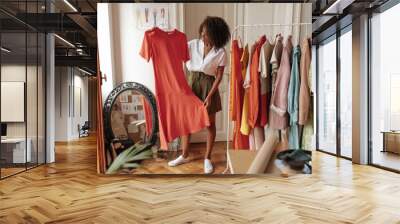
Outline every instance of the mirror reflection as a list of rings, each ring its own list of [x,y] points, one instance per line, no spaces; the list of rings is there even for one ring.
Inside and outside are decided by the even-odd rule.
[[[150,104],[145,96],[137,91],[133,90],[126,90],[117,96],[117,97],[112,106],[111,115],[111,128],[114,136],[114,140],[122,141],[121,142],[128,147],[139,142],[143,143],[149,141],[152,135],[152,116],[153,116]]]

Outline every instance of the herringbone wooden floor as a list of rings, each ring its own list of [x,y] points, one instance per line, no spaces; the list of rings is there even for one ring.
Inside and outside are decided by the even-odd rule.
[[[313,158],[313,176],[295,176],[288,178],[261,176],[207,177],[201,176],[179,177],[164,176],[150,177],[120,176],[101,176],[96,174],[95,161],[95,139],[87,138],[81,141],[57,145],[57,163],[40,167],[22,174],[0,181],[0,223],[179,223],[328,223],[400,223],[400,175],[366,166],[352,165],[349,161],[316,152]]]

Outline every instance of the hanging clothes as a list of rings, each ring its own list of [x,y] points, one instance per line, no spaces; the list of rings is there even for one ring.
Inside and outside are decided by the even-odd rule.
[[[230,75],[229,80],[230,85],[229,88],[229,117],[231,121],[235,121],[233,120],[236,116],[233,103],[233,99],[235,94],[234,93],[234,88],[235,90],[234,83],[235,83],[234,76],[232,75]],[[232,61],[231,59],[230,61],[230,68],[233,68],[235,66]],[[232,52],[231,53],[232,55]]]
[[[299,91],[300,89],[299,66],[301,54],[300,50],[300,46],[296,46],[293,51],[292,64],[289,84],[288,91],[288,111],[290,120],[289,125],[290,123],[289,140],[289,149],[300,149],[299,134],[298,124],[299,112]]]
[[[242,109],[244,94],[243,84],[244,82],[242,72],[242,65],[240,60],[243,53],[243,49],[239,48],[238,40],[233,40],[231,48],[231,72],[232,80],[234,81],[233,86],[234,89],[233,92],[234,95],[232,100],[233,104],[234,117],[231,118],[234,120],[234,124],[233,145],[234,149],[249,149],[249,140],[248,136],[244,135],[240,132],[241,124],[242,113]]]
[[[310,105],[310,91],[308,77],[311,60],[311,50],[310,43],[308,38],[304,38],[302,42],[301,47],[301,53],[302,51],[300,62],[300,82],[299,105],[299,124],[304,126],[307,122]]]
[[[266,39],[265,43],[261,46],[259,60],[258,64],[259,64],[258,72],[260,73],[260,105],[259,103],[260,126],[263,127],[267,124],[268,120],[268,116],[267,105],[268,105],[267,98],[267,89],[268,91],[267,84],[268,86],[267,79],[267,72],[266,68],[265,59],[264,47],[267,45],[271,45],[268,39]]]
[[[176,29],[172,31],[167,32],[156,27],[145,32],[140,52],[140,55],[148,61],[152,59],[154,69],[156,96],[159,122],[161,149],[167,149],[167,143],[180,136],[184,136],[198,131],[210,125],[207,111],[200,99],[194,95],[188,84],[183,71],[183,63],[189,60],[189,53],[186,35]]]
[[[278,70],[280,65],[283,48],[283,38],[280,34],[276,36],[275,46],[273,52],[270,63],[271,63],[271,67],[272,85],[271,83],[272,88],[272,92],[274,92],[275,88],[275,84]]]
[[[282,56],[276,79],[275,88],[271,101],[271,112],[272,118],[270,123],[272,128],[282,130],[288,127],[288,121],[287,106],[288,102],[287,100],[288,88],[291,70],[291,57],[293,46],[291,40],[291,36],[289,36],[286,41],[285,45],[282,52]]]
[[[254,129],[251,129],[251,130],[248,136],[249,138],[249,150],[256,150],[256,144],[254,136]]]
[[[281,57],[283,49],[283,42],[282,44],[283,39],[281,35],[277,35],[274,42],[275,46],[272,53],[270,61],[271,75],[271,94],[270,106],[272,106],[272,101],[275,91],[275,87],[276,79],[280,64],[281,60]],[[274,119],[274,114],[273,116],[270,109],[269,114],[269,122],[271,125],[272,119]]]
[[[231,70],[230,79],[230,99],[229,103],[230,113],[230,119],[235,122],[237,113],[237,108],[236,104],[240,101],[237,100],[239,99],[238,95],[242,88],[238,89],[236,85],[238,81],[237,79],[243,79],[239,77],[238,77],[237,73],[241,74],[241,67],[240,58],[243,52],[243,48],[240,48],[239,44],[237,40],[233,40],[232,42],[231,49],[231,55],[230,66]]]
[[[259,126],[255,127],[254,126],[253,132],[254,142],[255,144],[252,149],[259,150],[264,142],[265,140],[265,132],[263,127],[257,127]]]
[[[235,81],[236,76],[234,75],[230,75],[230,79],[229,81],[230,85],[229,102],[229,117],[231,121],[235,121],[234,120],[236,117],[236,111],[234,105],[235,90],[235,86],[236,80]],[[231,55],[230,66],[230,68],[236,67],[236,66],[233,61]],[[232,54],[233,48],[233,46],[231,46],[231,53]],[[233,45],[233,42],[232,43]]]
[[[261,117],[261,126],[265,126],[268,122],[269,110],[269,103],[271,98],[271,94],[272,90],[271,85],[272,80],[271,75],[271,69],[270,62],[275,45],[276,40],[272,43],[267,40],[265,44],[264,44],[260,53],[260,63],[259,70],[261,75],[260,75],[262,80],[261,83],[261,105],[262,113],[260,114],[266,115]]]
[[[247,47],[247,51],[246,48],[243,54],[241,59],[242,65],[242,73],[245,77],[245,81],[244,82],[243,87],[245,91],[242,114],[241,129],[240,128],[241,133],[245,135],[249,135],[251,130],[251,128],[248,122],[249,104],[249,96],[250,76],[250,59],[251,59],[255,49],[255,45],[253,44],[250,51],[250,55],[248,51],[248,45]],[[251,145],[250,143],[250,147],[251,149]]]
[[[255,44],[255,48],[254,53],[251,58],[250,65],[250,76],[249,99],[249,110],[248,119],[250,127],[254,128],[255,126],[261,127],[260,122],[260,117],[261,119],[260,112],[260,75],[258,69],[259,71],[259,61],[260,53],[262,45],[266,42],[266,37],[264,34]]]

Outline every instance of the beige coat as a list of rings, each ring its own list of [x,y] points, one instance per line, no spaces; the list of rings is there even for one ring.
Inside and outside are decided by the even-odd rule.
[[[307,123],[310,104],[310,92],[308,76],[311,60],[311,52],[310,43],[307,37],[302,41],[301,48],[300,71],[300,81],[299,104],[299,119],[298,123],[301,125],[305,125]]]

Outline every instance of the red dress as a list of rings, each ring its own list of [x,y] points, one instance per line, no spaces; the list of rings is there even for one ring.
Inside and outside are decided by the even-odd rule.
[[[244,81],[242,75],[242,68],[240,59],[243,52],[243,49],[239,47],[237,40],[233,40],[231,48],[231,70],[232,92],[231,90],[232,96],[232,107],[233,111],[232,115],[232,119],[234,122],[233,145],[233,149],[249,149],[249,140],[248,136],[244,135],[240,132],[244,95],[243,83]]]
[[[266,42],[266,37],[264,34],[255,44],[255,48],[254,53],[251,57],[250,66],[250,76],[249,99],[249,109],[248,120],[250,127],[254,128],[255,127],[261,127],[261,116],[267,116],[260,113],[266,113],[266,110],[260,109],[260,106],[267,106],[262,103],[261,104],[260,80],[259,65],[259,61],[260,53],[262,45]],[[266,99],[264,99],[266,103]]]
[[[152,112],[151,107],[148,102],[146,98],[143,96],[142,95],[141,99],[144,111],[145,122],[146,128],[145,127],[146,135],[146,136],[150,136],[152,131],[153,126],[152,125]]]
[[[186,35],[176,29],[170,32],[166,32],[156,27],[145,32],[140,54],[144,58],[148,61],[152,58],[155,76],[156,97],[159,122],[161,149],[167,149],[167,143],[180,136],[184,136],[193,133],[197,132],[210,125],[207,111],[201,100],[194,95],[186,80],[183,69],[183,63],[189,60],[189,54]]]

